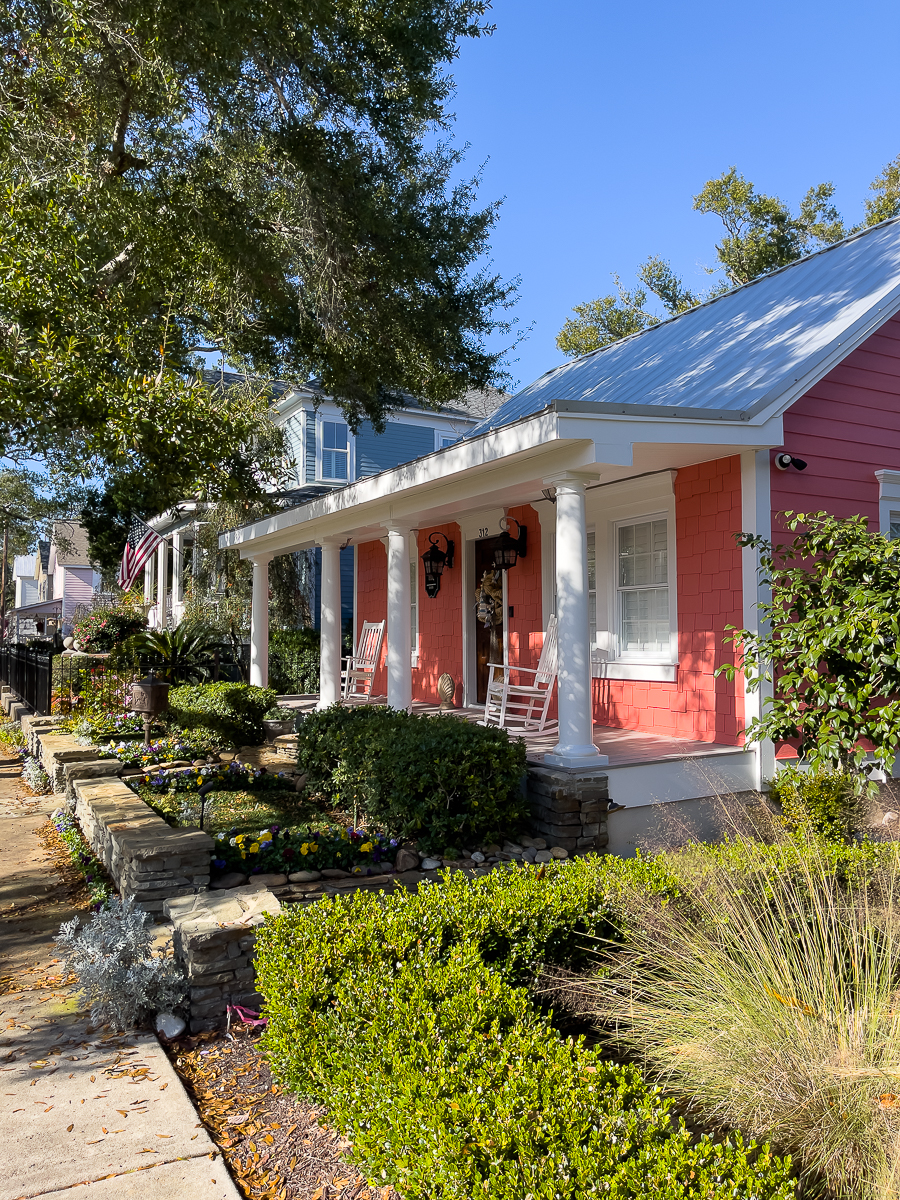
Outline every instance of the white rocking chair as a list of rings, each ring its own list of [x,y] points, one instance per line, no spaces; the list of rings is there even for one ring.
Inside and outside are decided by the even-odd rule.
[[[557,678],[557,619],[551,615],[544,638],[540,659],[536,669],[489,664],[489,677],[483,725],[495,723],[501,728],[514,727],[517,732],[542,732],[545,728],[550,701]],[[512,683],[512,675],[533,677],[531,682]]]
[[[378,623],[364,622],[360,634],[355,654],[342,660],[344,664],[342,672],[342,689],[343,699],[361,696],[370,700],[375,672],[378,666],[386,621]]]

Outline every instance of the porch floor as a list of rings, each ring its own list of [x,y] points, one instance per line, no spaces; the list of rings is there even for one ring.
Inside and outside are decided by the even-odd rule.
[[[693,757],[741,753],[741,748],[723,744],[697,741],[624,729],[594,725],[593,740],[600,753],[608,757],[610,768],[670,761]],[[526,743],[530,760],[537,759],[551,750],[559,738],[554,722],[546,732],[538,734],[516,734],[514,730],[509,731],[512,736],[521,736]],[[279,697],[279,704],[306,712],[314,710],[318,702],[318,695]],[[453,715],[474,723],[483,719],[483,707],[452,709]],[[413,701],[413,713],[435,715],[441,711],[439,705]],[[371,704],[386,704],[386,697],[373,697]],[[350,705],[365,704],[365,700],[349,700]]]

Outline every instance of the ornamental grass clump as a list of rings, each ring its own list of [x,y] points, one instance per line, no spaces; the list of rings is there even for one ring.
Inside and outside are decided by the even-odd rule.
[[[895,845],[881,847],[855,870],[820,841],[798,841],[773,872],[773,855],[749,844],[713,854],[700,849],[666,857],[680,893],[674,902],[658,903],[635,888],[625,901],[630,914],[627,950],[617,946],[587,987],[590,1008],[623,1049],[642,1058],[653,1078],[706,1122],[740,1129],[790,1155],[805,1181],[845,1200],[887,1200],[900,1194],[900,1013],[900,866]]]

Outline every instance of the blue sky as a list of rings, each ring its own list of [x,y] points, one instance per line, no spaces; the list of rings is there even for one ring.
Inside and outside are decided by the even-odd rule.
[[[746,4],[656,2],[626,5],[586,0],[495,0],[490,18],[498,25],[494,36],[464,45],[455,67],[456,142],[469,142],[468,169],[486,161],[482,198],[506,198],[491,242],[494,268],[504,277],[521,275],[521,294],[515,312],[521,324],[535,326],[509,369],[523,385],[562,360],[554,338],[573,305],[613,290],[612,271],[632,285],[634,268],[653,252],[667,257],[689,284],[701,289],[710,284],[702,265],[712,263],[720,222],[692,211],[692,198],[707,180],[734,165],[763,191],[777,194],[794,207],[810,185],[828,180],[837,184],[836,203],[847,221],[858,220],[869,183],[900,150],[900,5],[862,1],[853,5],[789,1]]]

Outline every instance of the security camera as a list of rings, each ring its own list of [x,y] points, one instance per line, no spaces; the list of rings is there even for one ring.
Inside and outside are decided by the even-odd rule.
[[[792,455],[787,453],[778,453],[775,458],[775,465],[778,469],[783,471],[791,467],[801,471],[807,468],[807,462]]]

